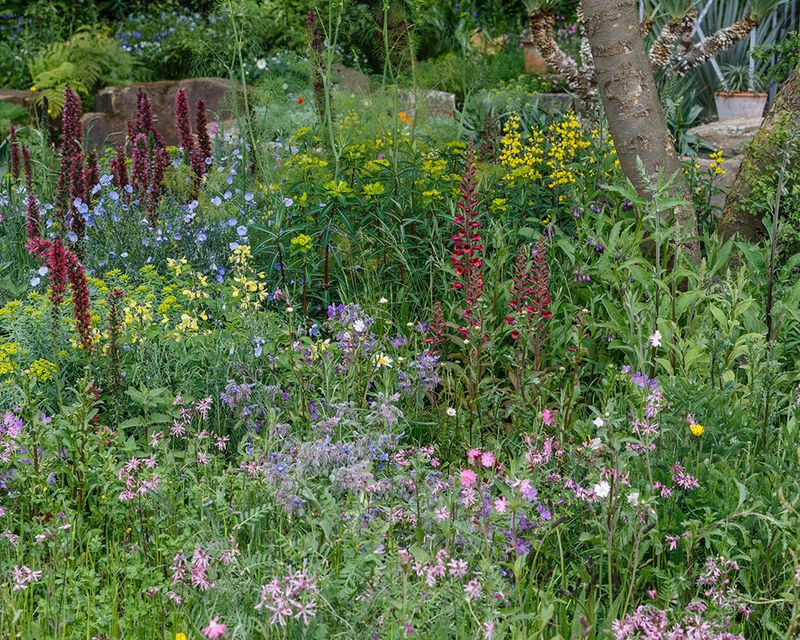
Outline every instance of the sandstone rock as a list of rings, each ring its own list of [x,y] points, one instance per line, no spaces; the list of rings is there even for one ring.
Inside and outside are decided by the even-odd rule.
[[[456,98],[454,94],[446,92],[434,90],[429,90],[417,95],[409,91],[400,93],[400,104],[405,106],[404,111],[408,114],[413,116],[418,111],[432,117],[452,117],[456,108]]]
[[[17,105],[33,112],[36,100],[38,96],[38,92],[27,90],[0,89],[0,101]]]
[[[340,64],[337,64],[333,67],[337,77],[336,82],[340,89],[355,94],[370,94],[372,87],[372,79],[368,75]]]
[[[754,138],[763,121],[760,117],[752,119],[736,119],[711,122],[689,129],[688,133],[698,136],[716,149],[720,149],[726,157],[737,155],[743,152],[743,147]]]
[[[227,121],[233,118],[231,101],[234,85],[227,80],[220,78],[191,78],[178,81],[162,81],[146,83],[137,83],[122,87],[108,87],[101,90],[96,97],[95,111],[85,114],[82,119],[88,143],[95,146],[112,145],[119,143],[123,139],[127,120],[135,118],[137,109],[137,94],[141,90],[148,94],[152,102],[154,119],[167,144],[174,145],[178,143],[178,134],[175,127],[174,112],[175,95],[180,88],[186,88],[191,108],[191,116],[194,120],[196,99],[202,98],[205,102],[211,120]]]
[[[565,93],[541,93],[531,96],[526,103],[526,110],[540,111],[552,114],[562,113],[571,110],[575,110],[575,100],[573,96]]]
[[[727,173],[720,175],[715,175],[713,185],[720,191],[711,196],[710,204],[714,207],[721,211],[724,206],[726,196],[734,181],[741,167],[744,156],[742,154],[724,158],[722,169]],[[699,157],[694,160],[701,166],[701,172],[707,171],[712,160],[708,158]]]

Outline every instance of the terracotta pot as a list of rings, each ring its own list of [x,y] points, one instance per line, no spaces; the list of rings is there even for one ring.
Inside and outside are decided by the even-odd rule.
[[[741,92],[719,92],[714,95],[719,121],[735,119],[748,119],[761,118],[766,104],[767,98],[767,93]]]
[[[542,76],[547,75],[547,64],[536,46],[531,43],[523,42],[524,54],[524,64],[526,72]]]

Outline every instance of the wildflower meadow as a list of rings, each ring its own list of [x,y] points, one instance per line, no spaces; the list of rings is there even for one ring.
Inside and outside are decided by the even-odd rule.
[[[602,54],[591,27],[582,39],[595,55],[594,103],[549,111],[531,105],[530,96],[577,89],[552,76],[498,80],[485,92],[477,82],[523,52],[517,40],[498,37],[535,11],[483,3],[448,10],[483,27],[448,52],[424,53],[436,8],[390,4],[254,2],[249,14],[233,1],[191,12],[115,14],[102,3],[82,3],[110,48],[162,78],[194,59],[211,60],[232,83],[223,111],[178,85],[163,116],[156,82],[139,87],[116,137],[97,143],[85,114],[97,107],[87,79],[59,84],[25,121],[9,125],[0,160],[0,638],[79,640],[417,639],[762,640],[800,635],[800,297],[795,120],[784,120],[774,172],[745,158],[737,180],[750,180],[748,191],[720,183],[733,163],[722,149],[710,148],[707,161],[671,148],[687,135],[670,114],[646,121],[667,133],[676,173],[660,151],[655,171],[641,148],[633,154],[621,120],[634,117],[607,96]],[[438,72],[461,82],[454,113],[427,112],[416,80]],[[717,226],[726,189],[739,189],[761,236],[722,232]],[[562,8],[555,38],[577,50],[593,10]],[[30,23],[3,16],[2,47],[31,52]],[[347,88],[338,67],[373,65],[370,90]],[[373,48],[350,46],[369,15],[377,19]],[[251,37],[255,28],[272,29],[275,52]]]

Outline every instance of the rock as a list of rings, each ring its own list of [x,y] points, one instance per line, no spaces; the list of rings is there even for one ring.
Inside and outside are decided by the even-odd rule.
[[[762,122],[761,117],[751,119],[736,119],[711,122],[689,129],[688,133],[699,137],[716,149],[721,149],[725,157],[734,156],[743,152],[743,147],[753,140]]]
[[[534,95],[527,100],[526,105],[526,109],[554,114],[561,113],[575,109],[575,100],[573,96],[565,93],[542,93]]]
[[[724,206],[726,197],[741,167],[744,156],[741,154],[730,157],[725,157],[722,167],[726,174],[715,175],[713,184],[719,191],[711,196],[710,204],[721,212]],[[703,172],[707,171],[712,160],[709,158],[699,157],[694,159],[701,167],[700,171]]]
[[[84,114],[82,119],[87,142],[93,146],[114,145],[123,140],[127,119],[135,119],[137,111],[137,94],[141,90],[148,94],[152,102],[154,119],[157,127],[169,145],[177,145],[179,138],[174,119],[174,107],[175,95],[180,88],[185,88],[188,95],[193,121],[196,101],[201,98],[205,101],[210,120],[227,121],[233,118],[230,101],[234,86],[230,81],[220,78],[191,78],[178,81],[162,81],[146,83],[137,83],[122,87],[108,87],[101,90],[96,97],[95,111]]]
[[[434,90],[429,90],[417,96],[411,91],[401,92],[399,96],[401,105],[405,105],[404,111],[411,116],[415,115],[418,110],[428,116],[433,117],[452,117],[456,108],[456,99],[455,94]]]
[[[368,75],[340,64],[335,64],[333,67],[337,77],[336,83],[340,89],[353,94],[370,94],[372,87],[372,79]]]
[[[39,95],[38,91],[6,89],[0,89],[0,102],[10,103],[26,109],[32,113],[35,113],[35,104]]]

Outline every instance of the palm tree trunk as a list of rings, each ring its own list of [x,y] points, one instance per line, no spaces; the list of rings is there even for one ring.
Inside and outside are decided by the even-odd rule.
[[[654,175],[674,176],[672,184],[672,195],[691,203],[691,198],[665,118],[640,31],[635,0],[583,0],[587,35],[592,50],[599,92],[622,169],[641,195],[650,195],[648,179]],[[700,258],[696,216],[691,204],[675,208],[674,219],[679,231],[679,244],[691,260],[698,262]],[[646,176],[640,174],[637,159],[641,162]]]

